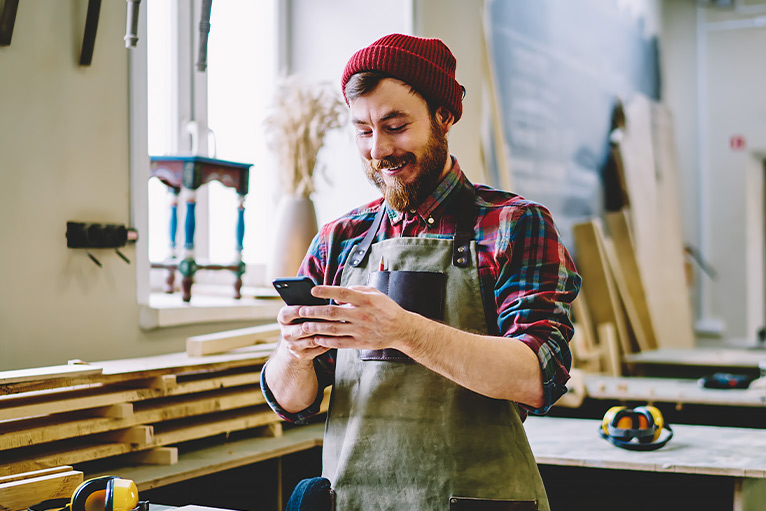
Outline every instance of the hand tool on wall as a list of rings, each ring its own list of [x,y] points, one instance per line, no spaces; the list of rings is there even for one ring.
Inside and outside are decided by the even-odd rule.
[[[199,26],[200,34],[198,59],[196,65],[197,70],[201,72],[205,72],[207,65],[207,49],[208,37],[210,29],[210,22],[209,24],[212,4],[212,0],[202,0],[202,6]]]
[[[88,66],[91,64],[95,42],[101,5],[101,0],[89,0],[83,39],[79,64],[82,66]]]
[[[127,2],[126,34],[124,37],[126,48],[135,48],[138,41],[138,31],[139,9],[140,0],[126,0]]]
[[[10,46],[18,5],[18,0],[6,0],[2,12],[0,15],[0,46]]]

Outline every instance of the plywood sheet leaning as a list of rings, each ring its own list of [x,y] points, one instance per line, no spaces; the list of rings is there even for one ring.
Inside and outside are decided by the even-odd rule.
[[[597,343],[594,326],[591,320],[590,313],[588,308],[586,294],[585,290],[581,289],[577,297],[572,304],[572,310],[574,317],[574,332],[570,343],[570,347],[573,357],[573,367],[589,373],[600,373],[602,353],[600,348]]]
[[[607,265],[603,240],[603,229],[599,219],[592,220],[574,225],[573,232],[576,249],[577,267],[583,279],[583,290],[587,293],[588,299],[587,303],[592,323],[599,329],[600,325],[611,324],[614,329],[614,335],[610,335],[609,341],[615,337],[619,348],[624,353],[633,352],[627,330],[624,314],[621,307],[612,275]],[[615,375],[621,374],[621,368],[614,366],[613,346],[607,346],[601,342],[608,340],[599,338],[599,342],[602,347],[603,361],[609,373]],[[621,359],[618,354],[617,360]]]
[[[655,329],[657,343],[660,348],[693,348],[694,342],[691,308],[684,278],[683,245],[678,235],[678,218],[675,168],[667,164],[669,158],[663,156],[661,165],[656,164],[655,137],[652,129],[654,110],[649,98],[636,94],[624,107],[625,119],[625,128],[616,145],[619,149],[618,168],[622,173],[628,192],[636,256],[647,301]],[[667,121],[663,121],[663,136],[672,141],[673,137],[667,130]],[[662,147],[661,152],[667,151],[667,147]]]
[[[639,349],[645,351],[657,349],[656,337],[640,274],[629,224],[629,211],[625,208],[618,212],[609,212],[605,214],[605,220],[608,230],[606,249],[607,256],[617,282],[619,291]]]

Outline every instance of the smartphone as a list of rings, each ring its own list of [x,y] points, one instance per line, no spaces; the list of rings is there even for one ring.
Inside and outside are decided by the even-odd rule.
[[[315,297],[310,293],[315,284],[309,277],[295,277],[293,278],[278,278],[273,281],[273,285],[283,300],[288,305],[325,305],[329,304],[329,300]]]

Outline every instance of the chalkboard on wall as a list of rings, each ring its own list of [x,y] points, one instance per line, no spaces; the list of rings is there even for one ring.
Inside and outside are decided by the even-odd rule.
[[[604,187],[613,109],[618,100],[627,100],[635,91],[659,100],[660,86],[658,35],[649,31],[640,10],[625,7],[630,4],[653,3],[657,0],[487,0],[485,6],[487,36],[491,51],[502,122],[510,155],[509,165],[514,192],[545,205],[550,209],[568,247],[573,248],[571,225],[604,212]]]

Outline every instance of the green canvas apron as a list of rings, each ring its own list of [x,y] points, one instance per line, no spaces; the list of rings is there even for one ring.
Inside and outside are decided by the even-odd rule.
[[[413,361],[397,350],[383,350],[376,355],[352,349],[339,349],[323,450],[323,476],[332,481],[338,511],[407,510],[447,510],[455,505],[454,497],[535,501],[541,510],[549,510],[546,494],[515,403],[486,397],[471,391]],[[461,330],[484,334],[488,333],[479,286],[475,243],[472,239],[474,189],[467,185],[462,192],[462,204],[470,204],[469,211],[458,216],[468,232],[458,224],[455,239],[393,238],[353,251],[342,275],[342,286],[366,285],[382,256],[393,274],[400,270],[438,272],[445,274],[443,322]],[[451,509],[538,509],[526,502],[518,507],[455,507]],[[378,218],[367,237],[371,240],[381,222]],[[482,506],[481,500],[460,501]]]

